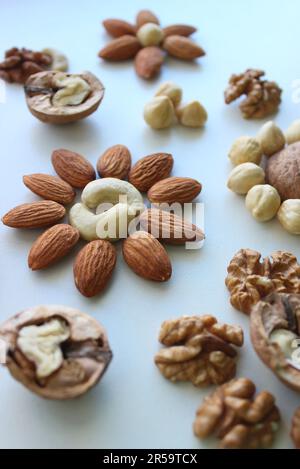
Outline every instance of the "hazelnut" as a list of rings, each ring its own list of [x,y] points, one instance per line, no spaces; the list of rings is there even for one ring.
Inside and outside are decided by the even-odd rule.
[[[285,133],[285,137],[288,144],[291,144],[300,141],[300,119],[297,119],[289,126]]]
[[[274,121],[269,121],[264,124],[261,128],[257,136],[257,140],[258,140],[261,146],[263,153],[268,157],[283,149],[285,145],[285,138],[283,133],[279,127],[275,125]]]
[[[164,36],[162,29],[156,24],[154,23],[146,23],[139,28],[137,32],[137,37],[139,41],[144,47],[153,46],[159,45],[162,41]]]
[[[281,201],[277,190],[273,187],[267,184],[253,186],[249,191],[246,197],[246,207],[250,212],[255,219],[261,222],[267,221],[272,219],[276,214],[280,206]]]
[[[156,93],[155,96],[167,96],[173,103],[176,108],[180,103],[182,98],[182,88],[181,88],[177,85],[171,82],[166,82],[162,84],[161,84]]]
[[[68,60],[66,56],[64,54],[57,50],[52,48],[46,48],[42,50],[42,53],[49,55],[52,59],[51,68],[51,70],[58,71],[62,71],[64,72],[68,70]]]
[[[258,141],[254,138],[246,136],[241,136],[235,140],[230,149],[229,153],[229,157],[231,161],[234,165],[238,165],[247,162],[251,162],[259,165],[262,157],[262,150]]]
[[[282,200],[291,199],[300,199],[300,142],[296,142],[288,146],[268,159],[266,167],[266,181],[276,188]]]
[[[145,105],[144,112],[144,119],[148,125],[155,129],[161,129],[170,127],[176,119],[174,107],[171,100],[166,96],[157,96]]]
[[[285,230],[292,234],[300,235],[300,199],[288,199],[283,202],[278,211],[277,216],[279,221]]]
[[[256,185],[263,184],[265,180],[265,174],[263,169],[259,166],[251,162],[247,162],[236,166],[231,172],[228,179],[227,183],[227,187],[234,192],[238,194],[246,194],[252,187]]]
[[[179,121],[184,126],[196,128],[203,127],[207,119],[207,112],[199,101],[193,101],[185,105],[183,105],[176,109],[176,113]]]

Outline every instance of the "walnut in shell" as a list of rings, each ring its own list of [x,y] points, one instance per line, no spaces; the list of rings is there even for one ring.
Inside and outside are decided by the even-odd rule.
[[[266,170],[266,179],[269,184],[276,188],[282,200],[293,199],[300,199],[300,142],[296,142],[288,146],[268,159]]]
[[[256,389],[254,383],[250,380],[246,378],[240,378],[231,381],[217,388],[212,394],[205,398],[202,404],[197,411],[193,427],[195,435],[202,439],[214,434],[220,441],[219,447],[223,449],[249,449],[266,448],[271,446],[279,426],[280,416],[279,411],[275,404],[275,400],[272,394],[266,391],[262,391],[255,396]]]
[[[251,313],[250,321],[252,343],[257,353],[262,360],[276,375],[280,380],[293,389],[300,391],[300,295],[294,294],[283,294],[273,293],[256,304]]]
[[[268,257],[261,260],[261,253],[250,249],[242,249],[235,254],[227,269],[228,273],[225,283],[230,293],[230,301],[233,306],[246,314],[250,314],[252,307],[262,298],[273,292],[292,293],[300,293],[300,267],[295,256],[291,253],[280,251],[273,252],[269,259]]]
[[[49,71],[32,74],[27,81],[24,88],[25,92],[27,105],[31,113],[42,122],[54,124],[64,124],[76,121],[85,118],[97,110],[104,96],[104,89],[103,85],[96,76],[89,72],[83,72],[80,74],[67,74],[63,72]]]
[[[85,393],[98,382],[106,370],[112,358],[112,354],[105,331],[101,325],[93,318],[72,308],[61,306],[38,306],[23,311],[6,321],[0,328],[0,339],[6,343],[6,364],[12,376],[33,392],[45,398],[52,399],[68,399],[77,397]]]
[[[221,384],[233,378],[236,372],[236,362],[237,352],[233,345],[240,347],[243,345],[243,332],[241,327],[218,323],[216,318],[207,314],[203,316],[183,316],[177,319],[169,320],[163,322],[159,335],[159,340],[165,347],[158,352],[155,357],[155,363],[163,375],[172,381],[190,381],[196,386],[202,387],[212,384]]]

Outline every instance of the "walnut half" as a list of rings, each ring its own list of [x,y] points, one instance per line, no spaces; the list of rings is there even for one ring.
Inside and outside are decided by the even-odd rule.
[[[196,386],[202,387],[212,384],[221,384],[233,378],[236,372],[236,358],[237,354],[236,350],[232,345],[239,347],[243,346],[243,332],[241,327],[218,323],[215,317],[208,315],[201,316],[184,316],[177,319],[165,321],[162,325],[159,335],[159,340],[165,347],[158,352],[155,357],[155,363],[163,375],[172,381],[190,381]]]
[[[193,427],[195,435],[200,438],[205,438],[214,434],[220,439],[220,443],[219,447],[225,449],[247,449],[266,448],[272,445],[275,434],[279,426],[280,416],[279,411],[275,404],[275,400],[272,394],[266,391],[262,391],[255,396],[256,389],[254,383],[248,379],[244,378],[240,378],[231,381],[217,388],[212,394],[205,398],[202,404],[197,411]]]
[[[110,363],[112,356],[106,334],[102,326],[93,318],[77,310],[62,306],[38,306],[19,313],[8,320],[0,327],[0,339],[6,343],[6,365],[13,377],[33,392],[45,398],[54,399],[70,399],[84,394],[99,381]]]

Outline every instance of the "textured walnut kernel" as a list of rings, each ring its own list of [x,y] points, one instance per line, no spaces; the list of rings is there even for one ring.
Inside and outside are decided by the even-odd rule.
[[[252,308],[260,299],[273,292],[286,293],[300,293],[300,267],[295,256],[290,253],[282,251],[276,251],[271,254],[270,258],[265,258],[261,260],[261,253],[250,249],[242,249],[235,254],[227,269],[228,273],[225,283],[230,293],[230,300],[232,305],[237,309],[249,315]]]
[[[298,408],[295,412],[292,420],[291,435],[291,437],[297,449],[300,449],[300,408]]]
[[[251,312],[250,320],[251,324],[251,337],[253,345],[257,353],[262,360],[276,375],[280,380],[293,389],[300,391],[300,295],[294,294],[283,294],[273,293],[257,303]]]
[[[155,355],[155,362],[162,374],[168,379],[172,381],[190,381],[196,386],[202,387],[212,384],[221,384],[233,378],[236,372],[236,358],[237,354],[236,350],[232,345],[239,347],[243,346],[243,330],[238,326],[234,326],[218,323],[215,317],[208,315],[202,316],[184,316],[177,319],[164,321],[161,327],[159,335],[159,341],[167,348],[163,348]]]
[[[254,383],[248,379],[244,378],[240,378],[231,381],[217,388],[212,394],[205,398],[202,404],[197,411],[193,427],[195,435],[202,439],[214,434],[220,441],[219,447],[225,449],[253,449],[270,447],[273,443],[274,437],[279,425],[280,417],[279,411],[275,404],[275,399],[269,392],[265,391],[260,392],[255,396],[256,389]]]

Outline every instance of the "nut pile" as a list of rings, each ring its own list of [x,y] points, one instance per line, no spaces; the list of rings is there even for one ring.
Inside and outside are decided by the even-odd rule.
[[[33,174],[24,176],[23,182],[32,192],[46,200],[19,205],[4,215],[2,220],[5,225],[15,228],[48,228],[34,243],[29,253],[28,264],[32,270],[43,269],[57,262],[74,248],[80,238],[89,242],[77,254],[74,264],[74,280],[77,288],[85,297],[91,297],[103,291],[112,276],[116,263],[116,250],[112,243],[123,238],[123,258],[130,268],[138,275],[147,279],[161,282],[166,281],[171,277],[172,269],[170,260],[166,250],[160,242],[174,244],[184,244],[188,242],[201,242],[204,238],[204,232],[181,216],[158,208],[145,209],[141,192],[147,192],[148,199],[154,204],[181,204],[192,202],[201,191],[202,187],[199,182],[191,178],[169,176],[173,166],[173,156],[166,153],[157,153],[143,157],[131,167],[131,156],[128,148],[122,145],[116,145],[106,150],[99,158],[97,166],[101,178],[96,180],[96,173],[92,165],[80,154],[64,149],[55,150],[52,155],[52,164],[58,176],[43,174]],[[73,202],[76,194],[74,189],[83,189],[80,202],[72,206],[69,211],[69,224],[59,223],[66,214],[65,206]]]
[[[171,82],[166,82],[161,84],[152,100],[145,105],[144,110],[144,118],[147,124],[154,129],[162,129],[169,128],[177,122],[186,127],[199,128],[204,126],[208,116],[206,110],[200,102],[195,100],[183,105],[181,104],[182,90],[179,86]]]
[[[148,10],[142,10],[137,15],[135,25],[122,20],[116,19],[107,19],[103,21],[103,25],[106,30],[114,39],[100,51],[98,55],[103,59],[109,61],[121,61],[135,58],[135,69],[137,74],[144,79],[150,79],[155,77],[159,73],[167,54],[178,59],[190,61],[205,55],[205,51],[188,37],[197,30],[192,26],[181,24],[175,24],[162,28],[156,15]]]
[[[229,157],[234,167],[229,176],[227,183],[229,189],[238,194],[246,195],[245,206],[256,220],[262,222],[269,221],[276,216],[283,228],[291,234],[300,235],[300,121],[293,122],[284,135],[281,129],[270,120],[262,126],[256,138],[244,136],[240,137],[233,143],[229,152]]]

